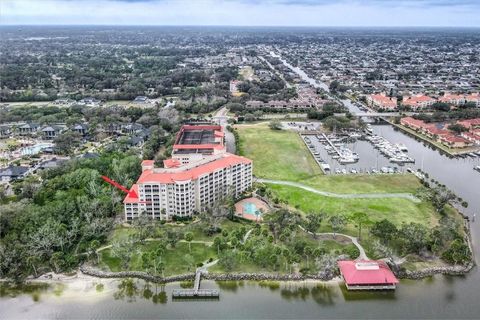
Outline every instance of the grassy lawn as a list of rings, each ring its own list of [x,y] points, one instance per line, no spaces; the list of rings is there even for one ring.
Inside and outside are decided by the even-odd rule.
[[[329,216],[341,214],[346,215],[359,211],[367,213],[372,221],[379,221],[386,218],[399,227],[403,222],[408,223],[413,222],[420,223],[430,228],[438,224],[439,217],[429,203],[415,203],[406,199],[397,198],[375,199],[341,199],[322,196],[294,187],[279,185],[268,185],[276,197],[287,202],[291,206],[305,213],[317,213],[322,212]],[[353,225],[347,225],[344,232],[351,235],[356,235],[356,230]],[[332,231],[326,222],[324,223],[321,231]]]
[[[412,175],[403,174],[387,175],[323,175],[310,153],[297,133],[290,131],[281,131],[271,130],[266,123],[252,125],[236,125],[241,141],[240,153],[254,161],[254,176],[261,178],[293,181],[305,184],[320,190],[341,193],[414,193],[420,186],[418,179]]]
[[[164,274],[166,276],[190,272],[194,271],[198,264],[202,263],[210,259],[214,260],[218,258],[217,249],[210,244],[191,242],[191,253],[187,242],[178,242],[175,248],[168,247],[164,257],[165,267]],[[309,246],[323,248],[325,252],[329,252],[337,255],[354,250],[354,246],[350,242],[338,241],[329,238],[325,239],[315,239],[299,229],[296,228],[295,239],[304,241]],[[235,266],[230,272],[277,272],[284,273],[292,270],[283,263],[278,269],[266,268],[256,264],[251,260],[239,258]],[[137,242],[135,246],[128,270],[143,271],[141,256],[143,252],[147,252],[158,247],[158,241],[153,241],[147,241],[143,243]],[[100,252],[100,267],[109,270],[116,272],[124,270],[121,263],[120,259],[112,255],[111,249],[105,249]],[[184,226],[165,225],[160,228],[177,228],[183,232],[189,231],[194,233],[194,241],[213,241],[214,236],[208,237],[203,234],[198,224],[191,224]],[[135,231],[135,229],[122,227],[115,230],[110,240],[116,240],[125,239]],[[245,226],[245,222],[234,222],[227,220],[222,222],[222,230],[232,231]],[[263,236],[256,236],[252,234],[249,239],[253,243],[260,243],[265,240]],[[225,272],[221,265],[217,264],[208,269],[211,272]],[[189,254],[194,258],[194,264],[189,266],[185,262],[184,257]],[[304,258],[299,265],[299,269],[308,266]],[[314,267],[311,259],[308,267]],[[234,250],[232,247],[226,250]],[[247,226],[248,229],[252,226]]]
[[[254,161],[254,174],[256,177],[282,180],[299,181],[323,174],[297,133],[290,131],[276,131],[269,129],[267,124],[259,124],[257,125],[248,125],[236,126],[241,138],[241,144],[240,153]]]
[[[210,258],[216,258],[216,251],[211,247],[202,244],[192,243],[190,253],[188,244],[184,242],[179,242],[174,249],[168,249],[165,255],[165,270],[164,272],[166,276],[190,272],[195,270],[197,264],[201,263]],[[129,270],[143,271],[142,264],[141,255],[143,252],[153,250],[158,244],[154,241],[143,244],[138,244],[138,245],[132,257]],[[110,248],[101,252],[101,261],[102,265],[107,267],[112,271],[122,271],[120,260],[117,258],[112,256]],[[193,266],[188,266],[185,262],[183,257],[188,254],[192,255],[195,262]]]
[[[303,184],[322,190],[338,193],[415,193],[416,191],[421,185],[417,177],[411,174],[396,174],[384,175],[378,174],[376,175],[337,175],[321,176],[313,177],[300,182]]]

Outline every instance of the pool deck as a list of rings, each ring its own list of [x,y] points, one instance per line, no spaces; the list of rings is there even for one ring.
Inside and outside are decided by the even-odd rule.
[[[258,210],[262,209],[263,213],[263,214],[268,212],[270,210],[268,205],[263,201],[257,198],[251,197],[252,198],[247,198],[240,201],[235,204],[235,214],[240,217],[250,220],[255,221],[261,221],[263,220],[262,215],[258,215],[258,216],[254,214],[245,212],[244,204],[250,204],[248,203],[254,204],[257,209]]]

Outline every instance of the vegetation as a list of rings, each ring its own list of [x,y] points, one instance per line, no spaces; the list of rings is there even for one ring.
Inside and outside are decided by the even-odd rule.
[[[159,225],[152,223],[152,235],[155,239],[143,242],[138,241],[139,228],[131,229],[116,229],[110,242],[119,238],[134,245],[124,252],[129,252],[128,257],[115,253],[114,247],[103,250],[100,255],[101,259],[101,265],[113,271],[128,270],[138,270],[165,276],[193,271],[195,267],[219,259],[218,263],[208,269],[212,272],[247,272],[272,271],[287,273],[297,269],[313,273],[320,272],[318,261],[327,256],[345,254],[355,258],[359,253],[352,244],[344,244],[328,239],[315,239],[299,229],[296,224],[301,222],[301,218],[286,210],[280,210],[268,215],[266,223],[261,225],[248,222],[235,222],[222,217],[214,234],[211,233],[211,221],[201,220],[194,224],[188,224],[184,226],[176,226],[172,224]],[[169,234],[180,230],[184,232],[184,239],[174,246],[168,243]],[[249,229],[253,230],[245,242],[244,238]]]
[[[42,175],[43,182],[33,181],[21,186],[34,191],[19,193],[17,202],[0,205],[0,277],[9,277],[19,281],[30,274],[39,274],[47,270],[66,271],[76,268],[78,263],[90,256],[94,256],[95,248],[106,239],[111,230],[115,214],[120,211],[121,195],[103,182],[100,176],[105,174],[125,185],[130,185],[141,171],[138,157],[125,154],[108,153],[94,159],[73,160],[58,168],[47,171]]]

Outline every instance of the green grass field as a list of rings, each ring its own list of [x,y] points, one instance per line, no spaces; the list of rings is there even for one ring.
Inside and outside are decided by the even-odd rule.
[[[287,202],[289,206],[306,213],[325,213],[327,217],[340,214],[346,216],[355,212],[364,212],[368,214],[370,220],[374,222],[387,219],[399,227],[403,222],[407,223],[414,222],[430,227],[437,225],[440,217],[435,212],[431,204],[423,202],[419,203],[415,203],[406,199],[396,198],[374,199],[342,199],[326,197],[294,187],[279,185],[268,185],[270,189],[276,197]],[[356,230],[353,225],[347,225],[344,232],[351,235],[356,235]],[[330,232],[331,230],[327,223],[324,223],[321,231]]]
[[[294,181],[325,191],[340,193],[414,193],[420,186],[418,179],[412,175],[403,174],[387,175],[331,175],[327,176],[323,174],[307,148],[298,134],[292,131],[285,131],[271,130],[266,123],[252,125],[236,125],[240,138],[240,153],[254,161],[254,175],[259,178]]]
[[[254,174],[256,177],[282,180],[299,181],[323,174],[308,151],[296,132],[288,131],[277,131],[269,129],[266,124],[259,124],[257,125],[247,125],[237,126],[241,141],[240,153],[254,161]]]

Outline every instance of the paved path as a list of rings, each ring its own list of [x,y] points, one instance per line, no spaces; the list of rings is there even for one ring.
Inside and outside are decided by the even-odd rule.
[[[213,244],[214,243],[210,241],[196,240],[192,240],[191,243],[194,244],[203,244],[207,246],[212,246]],[[98,253],[102,251],[107,249],[112,248],[113,245],[111,243],[110,245],[106,245],[99,248],[95,251]],[[147,242],[152,242],[161,240],[163,238],[148,238],[143,241]],[[188,243],[185,239],[184,239],[182,239],[177,242]]]
[[[374,193],[360,194],[362,193],[354,194],[341,194],[323,191],[295,182],[278,180],[262,179],[258,178],[260,179],[256,179],[257,182],[274,184],[291,186],[303,189],[323,196],[330,197],[349,199],[366,198],[403,198],[417,203],[421,202],[418,198],[413,195],[409,193]]]
[[[345,234],[337,233],[317,233],[314,235],[319,236],[324,235],[341,236],[345,237],[351,240],[353,244],[357,247],[359,251],[359,256],[354,260],[369,260],[363,247],[361,246],[356,237],[350,236]],[[300,225],[297,226],[303,231],[313,236],[313,233],[308,231],[305,229]]]
[[[253,231],[253,229],[251,229],[247,231],[243,238],[242,243],[242,244],[246,244],[245,243],[250,235]]]
[[[228,110],[226,107],[222,107],[214,113],[213,118],[217,123],[223,127],[225,135],[225,142],[227,150],[227,152],[235,154],[236,150],[235,137],[231,131],[227,130],[229,116],[228,115]]]

